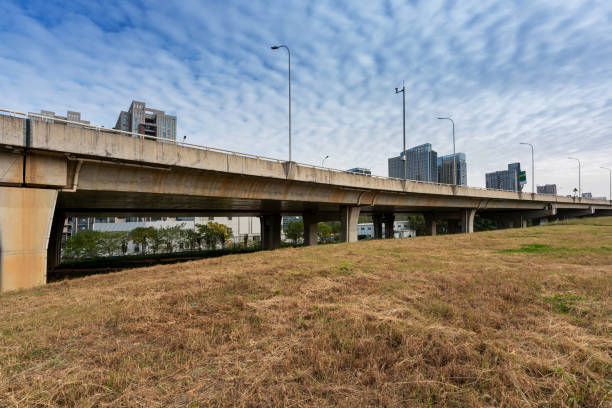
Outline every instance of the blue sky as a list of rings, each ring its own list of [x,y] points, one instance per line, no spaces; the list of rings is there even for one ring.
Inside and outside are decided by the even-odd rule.
[[[401,97],[393,92],[406,81],[407,146],[430,142],[440,155],[452,152],[450,124],[434,118],[450,114],[456,121],[457,150],[468,155],[468,185],[484,186],[484,172],[504,169],[509,162],[520,161],[530,177],[530,150],[521,141],[536,145],[536,184],[556,183],[564,195],[577,185],[577,165],[568,155],[583,159],[582,190],[608,196],[608,173],[599,166],[612,166],[612,1],[536,0],[321,1],[313,2],[265,1],[47,1],[0,1],[0,106],[23,111],[51,110],[64,114],[66,110],[79,110],[92,123],[112,128],[120,111],[135,99],[178,116],[178,135],[187,135],[190,142],[286,159],[287,155],[287,103],[286,52],[269,50],[270,45],[284,43],[292,49],[293,135],[293,159],[318,165],[329,154],[326,164],[334,168],[369,167],[378,175],[387,175],[387,157],[398,154],[402,146]]]

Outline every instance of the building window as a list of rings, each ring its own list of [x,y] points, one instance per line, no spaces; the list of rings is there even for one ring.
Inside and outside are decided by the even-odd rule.
[[[209,222],[210,221],[214,221],[214,217],[208,217]]]
[[[228,220],[231,221],[232,219],[231,215],[230,217],[229,215]]]

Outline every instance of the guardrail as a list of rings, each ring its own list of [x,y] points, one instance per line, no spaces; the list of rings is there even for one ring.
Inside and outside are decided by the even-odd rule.
[[[55,122],[60,122],[98,131],[132,136],[141,139],[154,140],[165,143],[170,143],[181,146],[233,155],[240,157],[244,157],[270,161],[278,163],[285,163],[288,161],[260,155],[238,152],[226,149],[195,144],[187,142],[155,137],[132,132],[109,128],[78,122],[32,113],[27,113],[0,108],[0,112],[8,113],[12,115],[43,120],[50,123]],[[356,176],[369,177],[378,179],[403,181],[405,179],[391,177],[353,173],[343,170],[326,167],[304,163],[294,162],[297,165],[330,172],[354,174]],[[467,188],[488,191],[513,192],[508,190],[496,189],[458,185],[457,188]],[[451,184],[413,180],[406,180],[414,183],[443,186],[454,186]],[[536,193],[539,195],[544,195],[556,197],[564,197],[559,195],[540,193]]]

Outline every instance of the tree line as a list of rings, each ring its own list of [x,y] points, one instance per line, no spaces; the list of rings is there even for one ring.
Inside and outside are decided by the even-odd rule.
[[[195,229],[187,228],[182,224],[176,226],[155,228],[151,227],[139,227],[127,232],[110,232],[87,230],[79,232],[66,240],[63,256],[66,259],[92,258],[102,256],[108,256],[127,255],[129,247],[131,241],[135,247],[137,253],[147,254],[170,253],[174,252],[207,249],[214,249],[218,247],[225,248],[232,236],[232,232],[227,226],[211,221],[204,225],[196,224]]]
[[[333,222],[319,222],[317,225],[317,234],[320,241],[325,242],[332,242],[338,240],[341,230],[341,223],[337,221]],[[297,243],[301,239],[303,239],[304,233],[304,225],[303,221],[294,221],[289,223],[287,228],[286,237],[294,243]]]

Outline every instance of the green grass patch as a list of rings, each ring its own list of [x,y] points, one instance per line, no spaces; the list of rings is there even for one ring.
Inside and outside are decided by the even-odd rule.
[[[546,253],[607,253],[612,253],[612,248],[603,246],[598,248],[584,248],[552,247],[546,244],[522,244],[520,248],[514,248],[499,250],[498,253],[506,254],[511,253],[535,253],[539,254]]]
[[[520,248],[505,249],[497,252],[502,253],[544,253],[559,252],[563,248],[554,248],[546,244],[522,244]]]
[[[551,297],[545,297],[543,300],[551,305],[554,312],[562,314],[566,314],[575,313],[577,309],[576,307],[578,301],[582,300],[582,298],[578,296],[570,294],[558,294]]]

